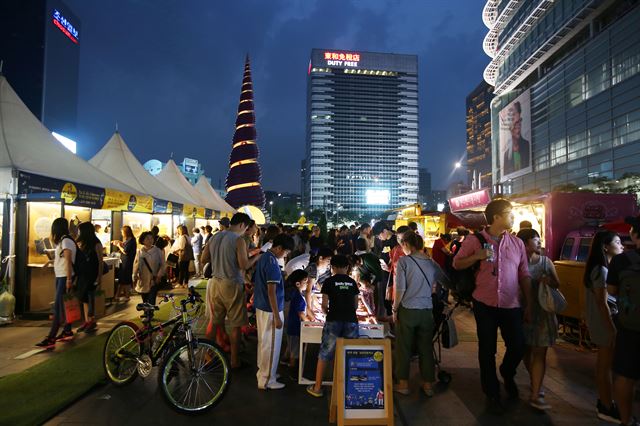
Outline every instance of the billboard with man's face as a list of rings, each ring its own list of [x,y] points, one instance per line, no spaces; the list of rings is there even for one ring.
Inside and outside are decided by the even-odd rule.
[[[532,172],[531,133],[531,114],[530,91],[527,90],[510,103],[499,112],[499,154],[500,182],[504,182],[512,178]]]

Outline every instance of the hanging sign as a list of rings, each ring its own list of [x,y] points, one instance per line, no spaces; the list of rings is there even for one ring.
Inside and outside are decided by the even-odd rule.
[[[393,411],[392,359],[390,340],[386,339],[348,339],[338,338],[336,348],[329,422],[333,423],[337,421],[338,425],[354,425],[358,424],[379,425],[394,425]]]
[[[153,204],[154,202],[153,197],[149,196],[131,195],[129,198],[127,206],[127,210],[132,212],[151,213],[153,212]]]
[[[128,210],[128,205],[129,199],[132,195],[127,193],[110,189],[105,189],[105,194],[103,202],[102,209],[109,210],[124,211]]]
[[[153,212],[163,214],[174,214],[179,215],[183,213],[183,205],[178,203],[171,203],[173,202],[157,199],[153,199]]]
[[[64,200],[65,204],[94,208],[101,208],[104,197],[104,189],[86,185],[43,176],[31,173],[19,172],[19,179],[18,188],[19,194],[28,196],[32,194],[57,194],[58,198]]]

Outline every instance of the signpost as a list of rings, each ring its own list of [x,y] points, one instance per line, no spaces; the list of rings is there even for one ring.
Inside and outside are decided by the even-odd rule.
[[[338,425],[394,425],[393,409],[392,358],[390,341],[386,339],[341,339],[337,339],[329,420],[332,424],[337,421]]]

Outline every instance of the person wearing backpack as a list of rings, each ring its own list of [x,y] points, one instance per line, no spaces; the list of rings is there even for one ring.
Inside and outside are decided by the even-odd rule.
[[[629,234],[635,248],[614,257],[609,265],[607,280],[608,293],[617,297],[618,313],[617,331],[612,369],[616,376],[614,380],[614,396],[618,406],[621,423],[625,425],[640,425],[639,421],[632,417],[633,396],[635,383],[640,379],[640,319],[640,216],[636,217],[626,217],[625,222],[631,226]]]
[[[479,264],[475,273],[475,288],[472,293],[473,301],[473,310],[477,325],[478,351],[482,389],[487,397],[487,409],[494,414],[504,414],[504,409],[500,397],[500,387],[496,371],[497,332],[499,328],[506,345],[506,350],[500,370],[509,399],[517,399],[519,395],[518,388],[514,380],[517,368],[523,358],[525,346],[524,342],[523,319],[528,323],[530,319],[531,307],[531,279],[524,242],[510,233],[514,220],[511,203],[503,199],[497,199],[490,202],[485,209],[485,216],[489,226],[480,233],[467,236],[453,261],[453,269],[464,270]],[[525,296],[525,304],[521,303],[520,294]],[[480,244],[482,239],[486,240],[484,244]]]
[[[100,241],[95,234],[95,228],[91,222],[81,222],[78,227],[78,239],[77,237],[78,251],[76,257],[76,269],[77,273],[76,288],[76,294],[83,307],[84,317],[85,321],[82,326],[77,329],[77,332],[90,332],[96,329],[97,325],[95,319],[95,294],[96,290],[100,285],[103,272],[103,263],[102,259],[103,247]]]
[[[57,341],[65,341],[72,338],[71,324],[66,322],[65,310],[63,296],[72,289],[74,273],[73,269],[77,251],[77,247],[75,241],[69,236],[69,221],[65,218],[61,217],[54,220],[51,227],[51,240],[55,246],[54,261],[55,283],[55,294],[52,324],[49,333],[44,340],[36,344],[36,346],[49,349],[54,347]],[[63,331],[58,335],[59,326],[63,325]]]

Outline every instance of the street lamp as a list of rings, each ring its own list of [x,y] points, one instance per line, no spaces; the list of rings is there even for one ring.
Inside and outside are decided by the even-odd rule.
[[[270,208],[270,215],[272,221],[273,219],[273,206],[274,202],[272,201],[269,202]]]

